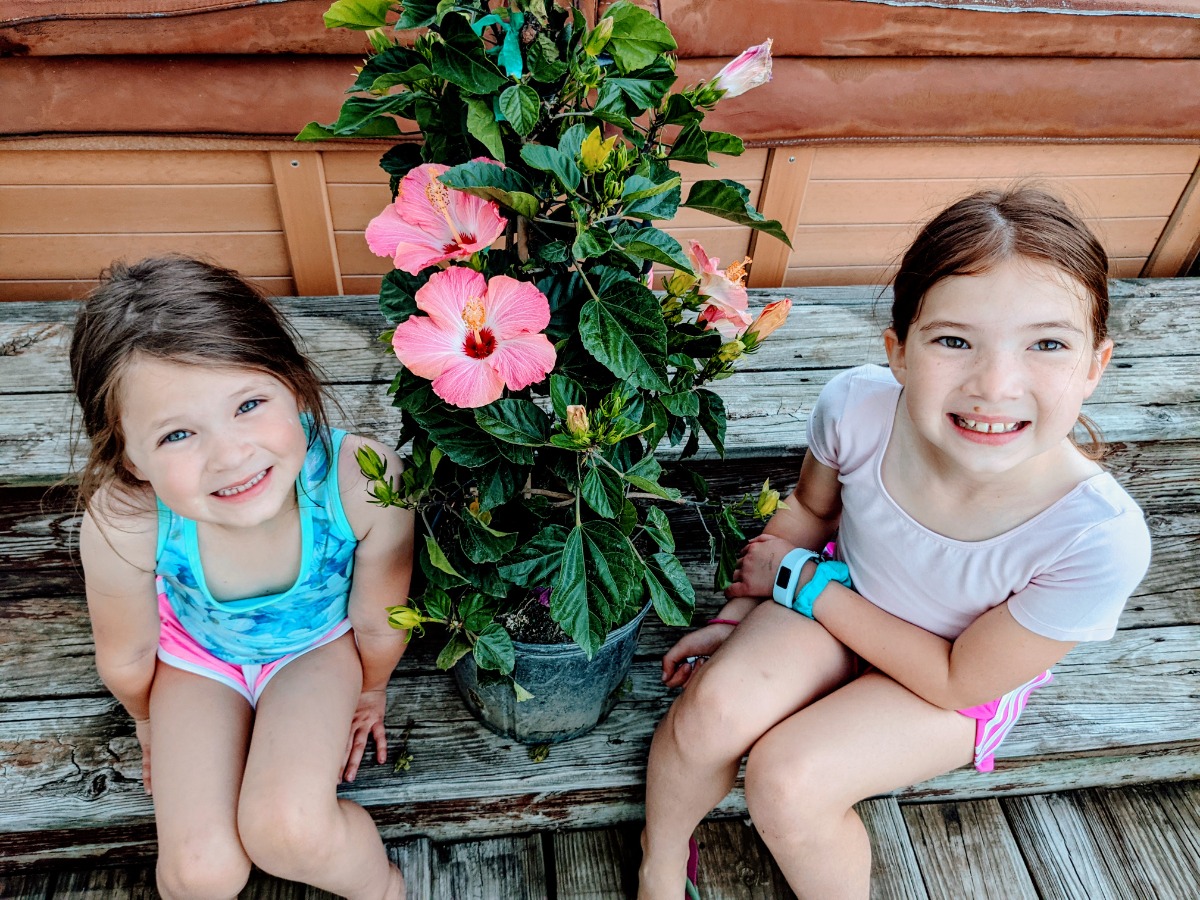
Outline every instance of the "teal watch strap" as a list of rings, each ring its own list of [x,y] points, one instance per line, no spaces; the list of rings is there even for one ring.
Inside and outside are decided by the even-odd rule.
[[[780,564],[772,591],[772,597],[774,601],[791,609],[802,569],[806,562],[812,559],[820,560],[820,554],[804,548],[796,548],[786,554]]]
[[[793,609],[811,619],[813,618],[813,606],[818,596],[831,581],[835,581],[849,588],[852,586],[848,568],[844,562],[826,559],[819,562],[816,571],[810,581],[801,588],[792,605]]]

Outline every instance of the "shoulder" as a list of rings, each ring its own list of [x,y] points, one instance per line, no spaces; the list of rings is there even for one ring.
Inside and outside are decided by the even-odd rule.
[[[1072,556],[1086,553],[1099,559],[1106,555],[1118,557],[1127,567],[1138,570],[1140,578],[1148,566],[1150,557],[1150,534],[1141,509],[1133,499],[1108,472],[1093,476],[1082,484],[1072,495],[1063,513],[1076,521],[1079,535],[1067,549]]]
[[[80,534],[80,555],[88,581],[107,575],[119,577],[120,573],[152,573],[155,567],[158,531],[157,503],[150,488],[132,488],[114,484],[103,487],[93,496],[83,517]]]
[[[871,453],[879,442],[889,431],[881,425],[891,421],[901,387],[888,368],[875,365],[864,365],[838,373],[823,387],[810,416],[808,426],[809,445],[819,462],[840,470],[857,467],[860,456]]]
[[[897,396],[901,388],[889,369],[876,365],[863,365],[838,373],[822,388],[818,401],[818,408],[830,412],[844,412],[848,408],[875,401],[884,402]]]
[[[391,507],[382,507],[373,501],[372,482],[362,471],[358,459],[359,451],[366,449],[374,451],[385,463],[387,476],[399,479],[404,463],[396,452],[379,441],[347,432],[340,445],[337,462],[338,487],[344,512],[357,539],[361,541],[373,532],[392,531],[401,526],[400,520],[406,521],[411,517],[406,511]]]

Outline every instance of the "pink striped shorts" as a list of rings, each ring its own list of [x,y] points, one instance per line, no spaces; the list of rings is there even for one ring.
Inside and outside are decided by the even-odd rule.
[[[974,753],[974,765],[979,772],[989,772],[994,769],[994,754],[1016,723],[1032,692],[1051,682],[1053,674],[1048,670],[1021,686],[990,702],[958,711],[962,715],[976,719],[976,733]]]
[[[158,609],[161,625],[157,657],[173,667],[209,678],[231,687],[247,699],[253,709],[270,679],[287,664],[305,653],[331,642],[351,630],[350,619],[344,619],[328,632],[303,649],[267,663],[246,665],[230,663],[217,657],[197,642],[176,617],[165,594],[158,593]]]

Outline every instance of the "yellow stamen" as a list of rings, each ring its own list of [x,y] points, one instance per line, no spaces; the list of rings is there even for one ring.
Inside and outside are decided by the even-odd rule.
[[[737,284],[743,284],[746,278],[746,268],[752,261],[751,257],[746,256],[743,261],[731,264],[726,270],[726,276],[732,281]]]
[[[480,333],[485,323],[486,317],[486,311],[482,302],[479,298],[470,298],[462,311],[462,318],[467,327],[472,330],[477,342],[480,341]]]
[[[446,222],[456,242],[461,245],[463,241],[450,215],[449,210],[448,188],[437,179],[435,169],[426,188],[426,195],[434,209],[438,212]]]

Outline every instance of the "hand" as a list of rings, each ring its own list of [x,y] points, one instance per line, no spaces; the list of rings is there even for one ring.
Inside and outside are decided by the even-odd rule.
[[[384,718],[386,707],[386,689],[362,691],[357,708],[352,719],[351,729],[347,744],[346,757],[343,772],[344,782],[353,782],[364,754],[368,735],[373,736],[376,746],[376,761],[381,764],[386,761],[387,745]]]
[[[784,539],[770,534],[761,534],[748,542],[741,552],[738,564],[733,573],[733,581],[725,591],[725,596],[730,599],[741,597],[770,597],[779,567],[785,555],[796,547]]]
[[[135,719],[135,733],[141,747],[142,761],[142,774],[144,790],[147,795],[152,795],[151,769],[150,720],[146,719],[139,720]]]
[[[681,638],[664,656],[662,664],[662,682],[669,687],[680,687],[686,684],[699,666],[720,647],[732,632],[735,626],[724,624],[712,624],[690,633]],[[686,662],[689,657],[700,657],[693,663]]]

